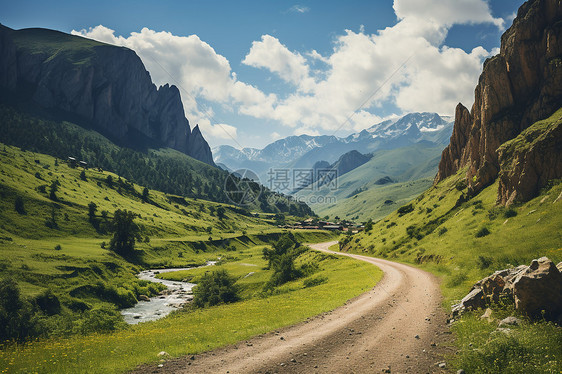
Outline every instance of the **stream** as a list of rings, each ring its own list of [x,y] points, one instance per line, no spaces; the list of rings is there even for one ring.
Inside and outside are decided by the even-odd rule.
[[[158,295],[150,298],[150,301],[140,300],[135,306],[121,310],[124,321],[129,324],[137,324],[141,322],[153,321],[165,317],[173,311],[179,309],[193,298],[192,289],[195,285],[194,283],[183,282],[167,280],[156,278],[157,274],[183,270],[195,269],[195,266],[190,268],[151,269],[143,271],[136,276],[140,279],[163,284],[168,288]],[[206,265],[200,266],[202,267],[215,265],[216,261],[208,261]]]

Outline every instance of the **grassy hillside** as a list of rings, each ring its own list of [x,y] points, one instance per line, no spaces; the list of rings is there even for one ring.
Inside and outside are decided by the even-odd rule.
[[[58,31],[38,28],[30,28],[13,32],[13,39],[18,49],[31,53],[42,53],[52,56],[65,56],[68,61],[73,61],[74,64],[89,64],[92,58],[95,54],[94,47],[108,45],[97,41],[63,33]]]
[[[430,187],[433,181],[430,177],[418,180],[381,185],[372,185],[364,190],[360,189],[352,196],[339,201],[335,204],[331,204],[316,211],[321,217],[327,215],[332,218],[337,216],[341,218],[359,222],[364,222],[370,219],[377,220],[381,219],[394,211],[401,206],[415,198]]]
[[[240,262],[223,264],[237,277],[244,288],[244,301],[202,309],[188,309],[157,321],[143,323],[109,334],[94,334],[69,338],[40,340],[21,347],[9,346],[0,351],[0,370],[16,373],[38,372],[45,373],[121,373],[145,362],[155,362],[159,359],[158,353],[164,350],[174,357],[197,353],[240,341],[259,334],[302,321],[311,316],[331,310],[372,287],[383,275],[375,266],[347,258],[308,252],[303,255],[299,262],[313,262],[319,267],[312,277],[293,281],[277,288],[276,292],[258,297],[250,297],[251,291],[267,279],[268,274],[263,272],[260,256],[261,248],[257,247],[235,253],[248,264],[243,266]],[[307,279],[320,279],[320,282],[307,283]],[[256,274],[245,278],[251,268]],[[192,270],[196,273],[201,270]]]
[[[19,147],[23,150],[47,154],[65,161],[69,156],[88,162],[89,166],[113,172],[129,180],[147,187],[172,194],[226,203],[230,202],[223,190],[228,173],[199,161],[173,149],[132,149],[118,146],[97,132],[66,121],[54,119],[43,113],[33,115],[9,106],[0,105],[0,142]],[[291,201],[278,194],[263,188],[258,200],[247,207],[251,209],[274,213],[280,212],[303,216],[313,213],[308,206]],[[256,190],[260,187],[256,185]]]
[[[562,261],[562,232],[559,227],[562,220],[562,180],[551,180],[538,196],[527,202],[513,205],[508,208],[496,205],[498,182],[487,187],[477,195],[469,198],[465,178],[466,170],[462,170],[431,188],[417,198],[373,225],[372,230],[343,239],[344,250],[367,254],[413,264],[438,274],[442,279],[442,287],[446,309],[468,293],[475,282],[497,270],[529,263],[533,259],[546,256],[556,263]],[[497,326],[479,318],[483,311],[468,314],[451,326],[457,337],[458,355],[450,358],[457,367],[473,373],[555,373],[562,371],[562,330],[551,323],[526,320],[522,326],[514,327],[509,335],[493,333]],[[518,138],[506,143],[505,147],[523,147],[553,127],[548,124],[558,123],[560,115],[559,111],[549,119],[539,122]],[[500,319],[515,312],[513,306],[494,306],[494,317]]]
[[[409,147],[375,152],[371,160],[357,168],[339,177],[337,181],[337,189],[314,186],[313,188],[300,191],[297,195],[305,201],[310,201],[310,205],[318,215],[323,216],[328,215],[332,218],[336,216],[350,220],[363,221],[380,219],[388,214],[404,203],[417,196],[428,188],[436,171],[442,147],[430,147],[425,144],[417,144]],[[391,181],[381,181],[390,177]]]
[[[36,298],[48,290],[52,291],[62,304],[62,313],[72,319],[79,311],[130,306],[140,294],[154,294],[159,289],[136,279],[135,274],[143,267],[189,266],[215,259],[229,249],[261,245],[277,238],[280,232],[273,224],[272,218],[257,218],[245,210],[229,205],[171,195],[151,190],[143,197],[144,188],[109,172],[74,168],[50,156],[20,150],[14,147],[0,145],[0,278],[15,279],[25,297]],[[133,259],[125,260],[108,249],[111,237],[110,224],[116,209],[125,209],[138,214],[136,220],[141,236]],[[94,216],[90,218],[88,206],[91,202],[97,206]],[[219,218],[219,209],[224,209],[224,217]],[[55,196],[51,195],[52,186],[56,186]]]
[[[302,272],[300,278],[270,289],[264,288],[274,271],[265,267],[262,251],[267,245],[281,236],[282,232],[273,225],[273,214],[262,214],[258,217],[234,206],[172,195],[144,188],[112,173],[74,168],[53,157],[0,144],[0,280],[11,279],[16,281],[24,301],[35,311],[31,320],[43,335],[39,339],[20,344],[6,342],[0,345],[0,370],[9,372],[84,373],[121,372],[142,363],[157,360],[157,353],[164,349],[174,356],[207,350],[301,321],[316,314],[332,309],[373,286],[382,274],[375,267],[348,259],[309,251],[300,251],[294,265]],[[133,305],[140,295],[155,295],[161,287],[136,279],[135,274],[146,267],[183,267],[221,258],[217,268],[224,268],[234,277],[241,290],[242,301],[234,304],[181,311],[161,320],[130,326],[122,322],[117,309]],[[133,256],[124,258],[107,249],[112,234],[108,224],[116,209],[126,209],[136,213],[141,236]],[[329,231],[293,231],[299,242],[319,242],[335,238]],[[40,301],[47,298],[60,304],[60,310],[51,313],[42,309]],[[198,280],[203,270],[195,269],[192,274],[166,274],[172,277]],[[88,205],[93,202],[97,207],[94,215],[89,215]],[[219,208],[224,208],[224,217],[219,218]]]

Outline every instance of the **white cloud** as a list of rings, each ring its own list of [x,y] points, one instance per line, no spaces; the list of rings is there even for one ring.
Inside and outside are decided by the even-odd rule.
[[[302,13],[300,14],[310,11],[310,8],[306,6],[300,5],[297,5],[299,4],[293,6],[288,10],[291,12]]]
[[[279,139],[283,137],[277,132],[272,132],[270,136],[271,140],[273,140],[274,141]]]
[[[503,20],[492,17],[487,2],[480,0],[395,0],[394,7],[399,19],[396,25],[381,30],[374,34],[366,34],[362,28],[358,33],[349,30],[336,38],[332,54],[325,57],[314,50],[304,54],[310,61],[297,52],[290,52],[279,40],[265,34],[260,41],[255,41],[244,61],[247,65],[265,68],[292,83],[307,81],[305,90],[301,84],[295,92],[278,100],[261,113],[253,112],[253,116],[276,120],[287,126],[295,128],[295,133],[312,133],[317,130],[335,131],[341,128],[349,130],[361,130],[381,120],[375,113],[384,103],[392,102],[401,112],[420,111],[433,111],[444,114],[451,114],[459,100],[468,105],[473,101],[473,91],[481,70],[482,60],[492,54],[480,47],[468,53],[460,49],[442,46],[451,25],[461,23],[491,23],[501,27]],[[324,61],[323,69],[311,67],[315,61]]]
[[[262,35],[261,41],[254,41],[250,50],[242,62],[243,64],[259,68],[264,68],[279,75],[282,79],[299,87],[305,89],[314,83],[309,76],[309,68],[304,57],[300,53],[292,52],[275,37],[268,35]]]
[[[383,120],[377,113],[391,104],[396,107],[396,114],[414,111],[433,111],[443,114],[451,114],[459,101],[470,107],[483,59],[496,52],[478,47],[469,52],[443,45],[450,27],[455,24],[489,23],[503,28],[504,20],[493,17],[486,0],[394,0],[394,7],[398,20],[396,24],[368,35],[363,28],[356,32],[348,30],[334,38],[333,51],[322,55],[316,51],[291,51],[278,39],[270,35],[264,35],[252,44],[242,63],[248,66],[267,70],[289,84],[291,91],[279,94],[265,93],[255,86],[239,81],[228,60],[196,35],[177,36],[167,32],[158,32],[145,28],[127,37],[116,36],[113,30],[100,26],[72,33],[133,49],[139,54],[157,84],[172,82],[183,89],[182,96],[187,116],[193,124],[199,123],[206,136],[218,139],[237,138],[237,129],[229,124],[218,125],[212,113],[208,114],[194,100],[204,99],[211,105],[217,104],[232,111],[259,119],[266,119],[292,128],[295,134],[312,134],[334,132],[338,130],[359,131]],[[280,135],[272,130],[272,138]]]
[[[498,28],[503,30],[504,22],[503,18],[494,18],[491,13],[488,3],[484,0],[394,0],[394,10],[399,19],[414,18],[430,20],[440,25],[449,27],[454,24],[467,24],[490,23],[495,24]]]
[[[199,120],[199,126],[204,133],[216,139],[230,140],[235,141],[238,136],[236,127],[226,124],[220,124],[212,125],[209,120],[205,119]]]

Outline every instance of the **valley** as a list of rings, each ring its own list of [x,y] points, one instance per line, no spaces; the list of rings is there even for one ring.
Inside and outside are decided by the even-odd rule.
[[[8,373],[474,373],[561,373],[562,365],[562,5],[557,0],[531,0],[514,4],[492,0],[468,0],[462,3],[393,0],[392,4],[360,2],[363,13],[343,3],[296,5],[253,3],[253,11],[238,12],[249,4],[221,3],[204,16],[209,4],[177,3],[175,13],[140,2],[129,19],[154,20],[138,29],[121,20],[110,30],[106,12],[86,11],[73,29],[55,30],[48,21],[21,27],[7,11],[10,27],[0,23],[0,373]],[[330,35],[331,42],[319,43],[320,35]],[[316,41],[308,38],[311,29],[317,30]]]

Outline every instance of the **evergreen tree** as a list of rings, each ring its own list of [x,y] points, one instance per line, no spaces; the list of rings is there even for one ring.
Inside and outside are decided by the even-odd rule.
[[[110,249],[117,253],[125,256],[130,255],[133,253],[135,245],[135,240],[140,239],[139,228],[134,221],[136,214],[129,211],[119,209],[115,211],[112,223],[113,236],[110,242]]]

